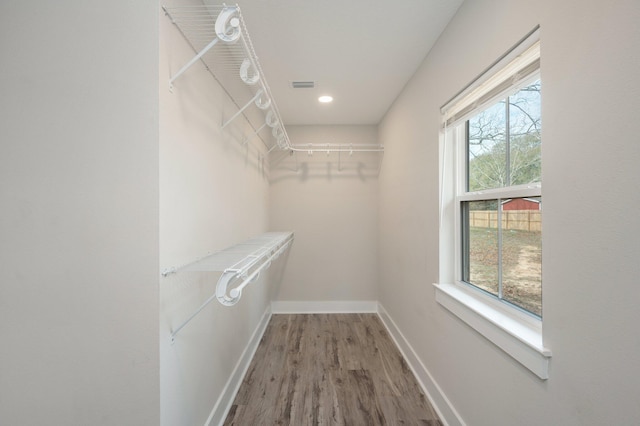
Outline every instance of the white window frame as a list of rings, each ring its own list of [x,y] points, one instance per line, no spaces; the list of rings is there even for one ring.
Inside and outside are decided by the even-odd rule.
[[[539,69],[507,87],[492,94],[491,98],[478,100],[487,86],[499,86],[495,81],[505,80],[504,74],[514,74],[509,69],[526,55],[531,55],[531,46],[538,46],[535,60],[539,60],[539,38],[537,28],[506,54],[494,65],[443,107],[443,129],[441,133],[441,206],[440,241],[440,281],[435,285],[437,302],[496,345],[542,379],[548,379],[548,368],[551,352],[543,343],[541,319],[493,296],[474,286],[462,281],[462,223],[461,206],[463,202],[472,201],[542,196],[542,185],[538,183],[470,192],[466,192],[466,133],[464,124],[470,116],[479,112],[491,103],[503,98],[529,83],[539,78]],[[511,79],[518,80],[517,70]]]

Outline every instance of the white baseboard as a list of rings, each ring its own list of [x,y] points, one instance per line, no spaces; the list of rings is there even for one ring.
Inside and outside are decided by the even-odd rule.
[[[430,373],[421,361],[407,340],[396,325],[382,305],[378,304],[378,314],[403,356],[405,360],[413,372],[422,388],[445,426],[465,426],[464,422],[441,389]]]
[[[378,301],[272,301],[271,307],[272,313],[276,314],[311,313],[378,313]]]
[[[271,317],[271,307],[268,305],[259,323],[239,359],[209,416],[204,426],[217,425],[223,425],[230,408],[253,358]]]

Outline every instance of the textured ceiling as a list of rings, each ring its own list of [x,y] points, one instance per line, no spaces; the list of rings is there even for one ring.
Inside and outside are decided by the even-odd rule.
[[[237,0],[268,83],[285,123],[289,125],[338,124],[377,124],[420,64],[463,0],[396,0],[390,1],[364,0]],[[300,80],[316,80],[316,89],[292,89],[289,83]],[[320,104],[316,99],[322,94],[332,95],[335,101],[330,104]]]

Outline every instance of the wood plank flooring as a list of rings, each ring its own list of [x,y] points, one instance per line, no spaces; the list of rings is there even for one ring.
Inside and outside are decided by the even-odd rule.
[[[294,315],[273,315],[226,419],[224,425],[290,425],[294,426],[319,425],[442,425],[394,343],[376,314],[298,314]]]

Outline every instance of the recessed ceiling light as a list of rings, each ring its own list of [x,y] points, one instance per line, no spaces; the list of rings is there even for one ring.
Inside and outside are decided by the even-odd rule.
[[[332,96],[324,95],[325,96],[320,96],[318,99],[319,102],[324,103],[329,103],[333,101],[333,97]]]

